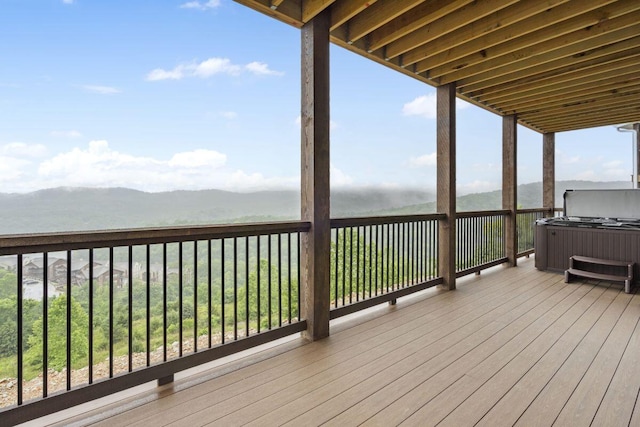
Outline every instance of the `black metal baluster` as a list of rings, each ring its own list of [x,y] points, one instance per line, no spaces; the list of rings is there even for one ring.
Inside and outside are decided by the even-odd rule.
[[[248,337],[250,333],[250,307],[249,303],[250,299],[250,291],[249,268],[249,237],[245,235],[245,330],[245,336]]]
[[[133,340],[132,329],[133,310],[132,306],[133,294],[133,274],[132,270],[133,260],[133,255],[132,246],[128,246],[128,251],[128,317],[127,321],[128,327],[128,371],[131,372],[133,363]]]
[[[17,343],[16,341],[17,349],[17,405],[20,406],[23,402],[23,255],[18,253],[16,266],[17,272],[17,281],[16,285],[17,297],[17,311],[16,315],[17,327]]]
[[[350,242],[349,247],[350,245],[349,256],[349,303],[352,304],[353,288],[353,248],[353,227],[349,227],[349,238]]]
[[[291,257],[291,233],[287,233],[287,247],[288,251],[287,256],[287,263],[288,285],[288,323],[291,324],[292,320],[292,279],[291,270],[292,266]]]
[[[88,318],[89,316],[88,325],[89,330],[88,333],[89,345],[88,350],[89,380],[89,384],[93,384],[93,339],[94,317],[94,269],[94,250],[89,248],[89,297]]]
[[[390,231],[390,224],[385,224],[387,240],[387,246],[386,244],[387,250],[386,267],[386,288],[387,294],[389,291],[389,280],[390,264],[391,244],[390,246],[391,239],[390,241],[391,236]]]
[[[220,239],[221,245],[221,313],[220,317],[221,331],[221,344],[225,343],[225,289],[225,238]]]
[[[271,268],[272,260],[272,235],[268,235],[268,243],[267,247],[268,251],[268,329],[270,330],[272,327],[272,266]]]
[[[178,318],[179,322],[179,335],[178,339],[179,347],[179,357],[183,356],[183,301],[183,284],[184,280],[183,255],[183,242],[179,242],[178,245],[179,250],[178,253],[179,258],[178,261],[178,286],[179,290],[178,295],[178,304],[179,314]]]
[[[356,255],[356,301],[359,301],[360,283],[360,230],[360,226],[356,226],[356,246],[357,250]]]
[[[167,362],[167,297],[167,244],[163,243],[163,301],[163,361]]]
[[[338,296],[339,267],[338,261],[339,257],[338,251],[339,247],[339,229],[335,229],[335,265],[334,296],[334,307],[337,307],[339,299]]]
[[[257,236],[257,243],[256,247],[257,261],[256,269],[257,279],[257,287],[256,291],[257,301],[257,332],[260,333],[261,327],[261,282],[261,253],[260,246],[261,236]]]
[[[114,259],[114,248],[110,246],[109,251],[109,378],[113,378],[113,358],[114,354],[113,350],[114,344],[114,318],[113,320],[114,314],[113,306],[114,300],[114,271],[113,267]]]
[[[345,304],[346,292],[346,274],[347,270],[346,257],[346,228],[343,229],[342,250],[342,306],[346,305]]]
[[[301,234],[299,231],[297,234],[297,283],[297,317],[300,321],[300,315],[301,297],[300,293],[301,271],[300,265],[301,253],[300,245],[301,241]]]
[[[373,264],[373,257],[372,259],[373,251],[372,253],[373,247],[373,229],[371,225],[369,225],[369,243],[368,241],[369,251],[368,274],[369,288],[368,293],[369,299],[372,294],[372,286]],[[367,241],[366,234],[366,226],[365,229],[365,245]]]
[[[146,245],[146,303],[146,366],[150,366],[151,362],[150,358],[151,352],[151,284],[150,280],[151,274],[150,249],[150,245]]]
[[[48,393],[48,255],[45,251],[43,254],[43,326],[42,330],[43,336],[43,383],[42,385],[43,397],[47,397]]]
[[[237,281],[238,277],[237,264],[238,253],[237,246],[237,237],[234,237],[233,240],[233,310],[234,340],[238,340],[238,285]]]
[[[72,340],[72,314],[71,310],[72,298],[71,280],[72,266],[72,258],[71,251],[67,250],[67,264],[66,279],[67,283],[66,314],[66,389],[68,392],[71,388],[71,370],[72,362],[71,358]]]
[[[198,352],[198,256],[197,241],[194,241],[193,244],[193,308],[193,322],[194,320],[193,331],[194,337],[193,352]]]
[[[211,348],[212,346],[212,303],[213,305],[212,296],[212,244],[211,239],[207,239],[207,289],[208,293],[207,298],[207,307],[208,319],[207,323],[208,343],[208,347]]]
[[[282,249],[281,247],[282,235],[278,233],[277,238],[278,264],[278,322],[278,326],[281,327],[282,325]]]
[[[376,231],[375,244],[376,248],[375,253],[375,281],[374,279],[375,294],[377,297],[378,293],[378,287],[379,265],[378,261],[379,241],[379,225],[375,225],[375,233]]]

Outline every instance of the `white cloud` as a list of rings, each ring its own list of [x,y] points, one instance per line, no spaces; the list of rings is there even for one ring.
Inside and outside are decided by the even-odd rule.
[[[212,9],[216,8],[220,6],[220,0],[209,0],[207,1],[191,1],[181,4],[180,8],[203,10]]]
[[[412,167],[420,167],[437,166],[437,152],[432,153],[423,155],[418,157],[411,157],[408,164]]]
[[[54,137],[67,138],[78,138],[82,137],[82,135],[78,130],[58,131],[55,130],[50,132],[50,135]]]
[[[415,115],[424,117],[428,119],[433,119],[437,118],[437,97],[435,93],[431,93],[426,95],[420,96],[409,102],[403,105],[402,114],[406,116],[411,116]],[[468,102],[458,99],[456,101],[456,108],[459,110],[465,109],[471,105]]]
[[[275,71],[270,69],[266,63],[258,62],[255,61],[245,65],[245,69],[254,74],[259,75],[273,75],[280,76],[284,75],[284,72]]]
[[[11,182],[21,180],[26,174],[26,168],[30,163],[28,161],[11,157],[0,155],[0,182],[3,188],[7,188]]]
[[[117,89],[118,88],[108,86],[92,85],[85,85],[81,87],[85,90],[85,91],[98,94],[109,95],[121,93],[121,90]]]
[[[5,155],[9,157],[13,157],[17,158],[22,157],[33,158],[44,157],[47,153],[47,149],[45,145],[39,144],[28,144],[20,142],[15,142],[7,144],[0,146],[0,155]]]
[[[232,63],[230,59],[224,58],[213,57],[198,63],[196,62],[180,64],[170,70],[159,68],[153,70],[147,74],[146,80],[150,81],[173,80],[178,80],[189,77],[208,78],[216,75],[223,74],[233,76],[238,76],[244,72],[260,76],[268,75],[279,76],[285,75],[283,72],[273,70],[269,68],[268,64],[257,62],[252,62],[243,66]]]
[[[66,4],[73,4],[74,2],[74,0],[63,0],[63,3]]]
[[[226,154],[210,149],[199,149],[174,153],[166,159],[149,156],[139,156],[112,149],[106,140],[96,140],[80,146],[39,159],[35,159],[35,153],[42,157],[46,150],[45,146],[16,143],[0,146],[0,187],[2,192],[22,192],[62,186],[95,187],[124,187],[147,191],[168,191],[182,189],[194,190],[215,188],[236,191],[252,191],[289,188],[299,188],[300,179],[299,175],[287,176],[266,176],[256,171],[247,171],[230,167]],[[340,183],[349,182],[350,178],[338,171],[334,175]]]
[[[202,78],[207,78],[217,74],[226,74],[234,76],[238,75],[241,71],[241,67],[237,65],[232,64],[228,58],[210,58],[196,65],[192,72],[194,76]]]
[[[216,169],[225,165],[227,160],[227,156],[216,151],[201,149],[193,151],[178,153],[171,158],[168,163],[170,167],[183,167],[187,168],[192,167],[202,167],[207,166]]]

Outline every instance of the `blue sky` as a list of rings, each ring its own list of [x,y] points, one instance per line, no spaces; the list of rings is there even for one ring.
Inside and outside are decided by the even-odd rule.
[[[0,192],[23,192],[59,186],[128,187],[148,191],[213,188],[243,191],[299,187],[300,144],[299,115],[300,95],[300,31],[228,0],[206,1],[0,0]],[[375,186],[435,189],[435,89],[332,45],[331,52],[332,84],[331,178],[334,188]],[[556,179],[631,180],[631,136],[610,127],[556,134]],[[501,118],[468,104],[460,103],[458,114],[458,188],[460,193],[498,189],[501,181]],[[542,135],[519,126],[519,183],[541,181]]]

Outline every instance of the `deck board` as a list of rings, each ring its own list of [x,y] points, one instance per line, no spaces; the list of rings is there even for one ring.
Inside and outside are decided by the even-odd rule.
[[[620,286],[592,281],[564,284],[562,275],[534,270],[533,259],[522,260],[517,268],[494,268],[477,277],[462,278],[453,293],[432,289],[419,296],[398,301],[398,306],[381,306],[360,317],[334,325],[330,338],[258,358],[254,355],[161,389],[153,398],[140,399],[138,405],[115,404],[101,412],[98,408],[67,420],[59,425],[101,425],[105,426],[154,425],[198,426],[271,425],[414,425],[418,426],[515,425],[626,425],[640,420],[640,405],[635,406],[640,389],[640,295],[624,293]]]

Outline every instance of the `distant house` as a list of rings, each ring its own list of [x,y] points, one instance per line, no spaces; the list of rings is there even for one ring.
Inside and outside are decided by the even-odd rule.
[[[110,270],[109,266],[105,265],[101,265],[94,269],[93,273],[93,277],[94,283],[101,285],[105,284],[109,284],[110,276]],[[113,269],[113,281],[114,285],[118,287],[122,287],[126,281],[127,276],[125,271],[119,269],[114,266]]]
[[[12,272],[16,272],[17,260],[15,256],[0,256],[0,269],[6,270]]]
[[[89,280],[90,270],[90,265],[89,261],[83,260],[77,260],[73,259],[71,266],[71,279],[73,284],[78,285],[85,283]],[[98,268],[102,266],[102,264],[98,262],[94,261],[93,266],[94,271]]]
[[[163,264],[158,263],[154,263],[149,266],[150,267],[148,273],[146,270],[146,266],[141,266],[141,279],[145,281],[147,280],[147,275],[149,275],[149,283],[162,283],[164,275],[164,271]],[[179,272],[177,268],[167,268],[166,277],[177,276]]]
[[[57,282],[66,280],[67,266],[67,261],[64,259],[53,257],[48,257],[46,270],[47,272],[48,280],[52,282]],[[44,265],[44,258],[40,256],[24,260],[23,269],[23,273],[25,277],[40,279],[44,277],[45,266]]]

